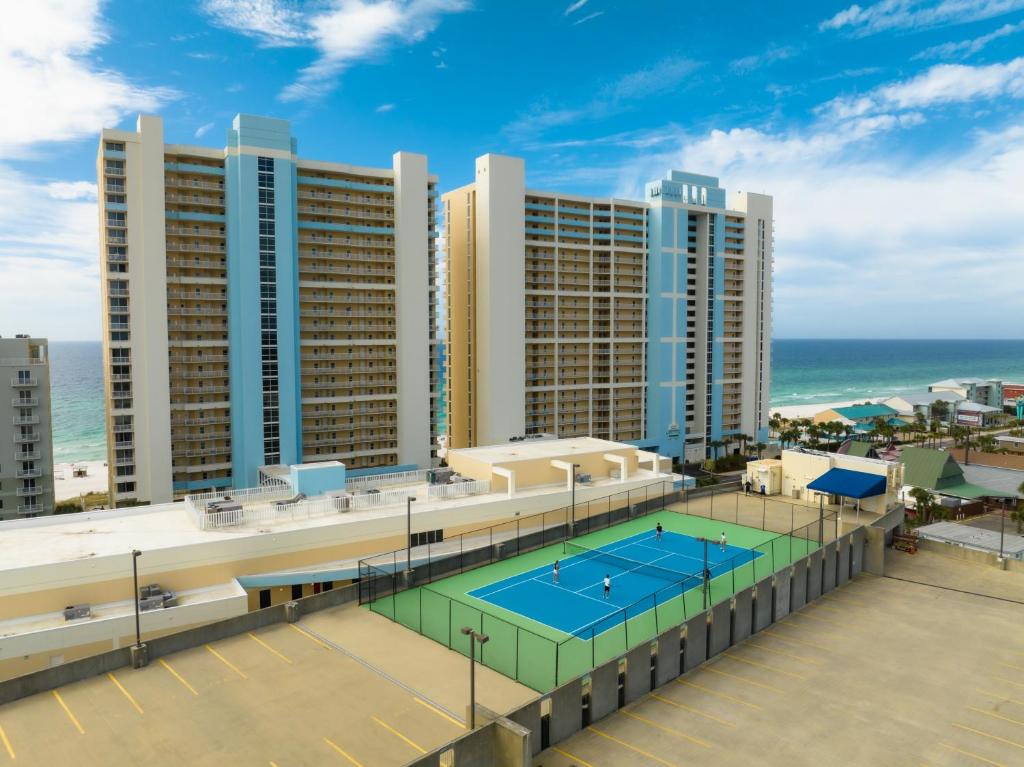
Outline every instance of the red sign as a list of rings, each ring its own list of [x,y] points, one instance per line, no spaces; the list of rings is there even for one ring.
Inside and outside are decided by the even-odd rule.
[[[1003,384],[1003,393],[1004,399],[1016,399],[1017,397],[1024,396],[1024,384]]]

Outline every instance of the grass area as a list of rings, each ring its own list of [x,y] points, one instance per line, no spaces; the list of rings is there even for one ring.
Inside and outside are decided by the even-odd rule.
[[[481,651],[482,663],[543,693],[578,676],[677,625],[704,610],[704,596],[699,586],[684,591],[680,584],[670,585],[622,612],[622,622],[604,631],[572,635],[472,596],[467,593],[564,558],[562,542],[374,601],[369,608],[468,656],[468,639],[460,630],[467,625],[490,636]],[[719,603],[817,548],[817,541],[671,511],[661,511],[576,538],[575,542],[591,548],[599,548],[652,528],[660,521],[666,530],[695,537],[717,538],[724,530],[731,545],[762,552],[763,556],[712,579],[710,605]]]

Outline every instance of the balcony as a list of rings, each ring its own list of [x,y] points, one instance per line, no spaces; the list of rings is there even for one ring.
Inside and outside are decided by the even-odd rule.
[[[15,453],[14,457],[16,461],[20,461],[37,460],[41,459],[41,452],[37,451],[23,451]]]
[[[39,424],[39,416],[14,416],[12,420],[14,426],[31,425],[35,425]]]
[[[22,487],[18,487],[15,494],[19,497],[34,497],[43,494],[43,487],[32,487],[28,488]]]
[[[17,397],[12,399],[11,402],[13,407],[33,407],[38,406],[39,402],[38,397],[22,398]]]
[[[38,379],[34,377],[19,377],[21,376],[11,378],[11,387],[15,388],[38,387]]]
[[[192,395],[215,394],[230,393],[230,387],[225,386],[187,387],[171,387],[170,392],[177,395]]]
[[[40,442],[40,436],[36,433],[25,434],[19,433],[12,435],[13,443],[31,443]]]
[[[16,478],[20,479],[39,478],[42,476],[42,470],[38,468],[32,469],[19,469],[16,473]]]
[[[17,506],[18,515],[23,516],[34,516],[41,515],[47,512],[47,507],[40,504],[26,504]]]
[[[114,434],[118,434],[133,433],[133,424],[113,424],[112,430]]]

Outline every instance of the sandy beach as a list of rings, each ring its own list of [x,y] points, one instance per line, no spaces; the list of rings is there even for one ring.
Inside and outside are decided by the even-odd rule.
[[[849,406],[866,402],[876,403],[884,401],[888,397],[875,397],[849,401],[786,406],[769,409],[770,414],[778,413],[785,419],[811,418],[818,413],[832,408]]]
[[[108,491],[108,477],[106,461],[81,461],[72,463],[59,463],[54,465],[54,488],[56,501],[78,498],[81,494]],[[87,476],[83,477],[74,477],[74,467],[86,468]]]

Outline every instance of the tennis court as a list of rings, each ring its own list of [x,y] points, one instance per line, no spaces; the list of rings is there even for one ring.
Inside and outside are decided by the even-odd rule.
[[[677,583],[680,593],[702,587],[706,553],[710,578],[718,577],[743,564],[749,564],[764,553],[728,544],[723,548],[718,542],[669,531],[659,537],[650,529],[594,549],[572,542],[564,542],[563,550],[567,557],[560,560],[558,583],[554,580],[553,566],[541,566],[472,591],[467,594],[571,635],[592,630],[598,634],[615,628],[623,622],[622,611],[629,620],[654,607],[644,599]],[[603,582],[607,574],[612,585],[605,598]]]
[[[468,638],[461,630],[467,626],[488,636],[477,657],[486,665],[541,692],[547,692],[675,626],[818,548],[818,523],[783,534],[671,511],[658,511],[571,540],[548,545],[424,585],[404,590],[397,584],[397,574],[382,573],[375,579],[378,596],[370,600],[369,608],[468,656]],[[707,539],[709,579],[705,589],[703,537]],[[609,599],[603,599],[604,575],[612,576]],[[552,569],[556,559],[560,561],[559,583],[554,585]],[[655,526],[660,522],[664,531],[661,541],[655,539]],[[724,531],[728,540],[723,552],[718,541]]]

